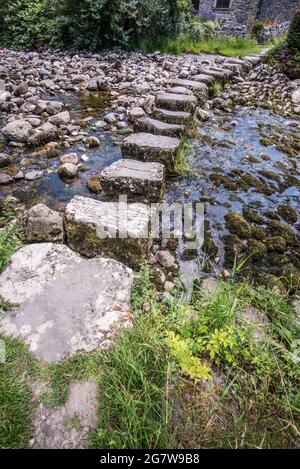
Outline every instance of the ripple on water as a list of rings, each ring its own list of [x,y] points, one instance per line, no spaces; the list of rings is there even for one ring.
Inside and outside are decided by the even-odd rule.
[[[279,204],[286,204],[291,206],[300,214],[300,156],[292,158],[286,154],[276,149],[274,145],[265,147],[260,141],[262,135],[270,135],[280,128],[283,134],[292,131],[300,140],[300,131],[290,126],[287,119],[271,114],[268,110],[240,108],[232,115],[216,115],[213,120],[202,124],[199,130],[199,140],[194,140],[189,158],[192,169],[192,173],[175,184],[169,184],[166,196],[169,203],[180,200],[184,202],[205,202],[206,220],[206,225],[209,229],[211,237],[219,249],[219,254],[221,258],[219,269],[223,267],[224,255],[224,235],[229,234],[226,228],[225,215],[229,212],[242,212],[245,207],[251,208],[257,213],[262,215],[267,211],[276,211]]]

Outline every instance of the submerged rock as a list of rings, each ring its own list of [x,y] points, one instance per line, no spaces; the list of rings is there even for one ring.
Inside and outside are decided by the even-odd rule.
[[[74,164],[70,163],[64,163],[59,167],[57,171],[59,175],[63,178],[71,178],[75,177],[78,172],[78,166]]]
[[[284,238],[288,245],[289,244],[294,244],[296,240],[296,238],[295,234],[292,229],[288,226],[278,221],[274,220],[268,223],[267,228],[271,236],[279,236],[283,238]]]
[[[87,184],[87,186],[90,191],[97,194],[102,192],[101,179],[99,176],[92,176],[88,179]]]
[[[277,210],[280,216],[287,222],[292,224],[296,223],[298,219],[298,215],[295,209],[292,207],[288,205],[280,205]]]
[[[280,236],[274,236],[267,239],[266,240],[266,246],[268,250],[268,251],[273,252],[284,253],[285,251],[286,246],[286,242],[284,238]]]
[[[98,148],[100,146],[100,142],[99,139],[93,136],[91,136],[87,138],[86,143],[87,147],[92,149],[94,148]]]

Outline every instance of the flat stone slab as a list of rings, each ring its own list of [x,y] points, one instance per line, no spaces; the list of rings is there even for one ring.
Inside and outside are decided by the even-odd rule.
[[[204,74],[213,77],[214,81],[220,82],[221,84],[225,84],[229,79],[232,75],[234,73],[230,70],[220,69],[214,69],[210,68],[212,69],[206,69],[201,72]]]
[[[171,88],[169,88],[167,92],[170,93],[176,94],[193,95],[193,92],[189,89],[183,86],[174,86]]]
[[[151,133],[155,135],[160,135],[174,137],[180,137],[185,131],[185,127],[182,125],[173,124],[169,124],[159,120],[148,117],[144,117],[139,119],[135,123],[134,128],[136,132],[142,132]]]
[[[115,258],[132,267],[138,267],[148,256],[152,242],[148,235],[151,213],[149,206],[141,203],[136,203],[128,204],[124,202],[101,202],[88,197],[76,196],[69,203],[66,208],[65,215],[65,229],[68,243],[71,248],[77,252],[89,258],[102,254]]]
[[[192,119],[192,115],[190,112],[178,111],[171,111],[157,108],[154,112],[154,116],[158,119],[165,122],[171,124],[184,125],[189,125]]]
[[[177,138],[158,135],[154,135],[150,133],[136,133],[125,138],[122,144],[122,153],[124,158],[134,159],[142,161],[159,162],[165,165],[168,172],[173,172],[174,168],[174,159],[180,147],[180,140]]]
[[[66,246],[49,243],[28,245],[16,252],[0,277],[0,295],[8,302],[18,306],[10,311],[1,313],[0,324],[0,333],[7,337],[14,337],[23,340],[33,354],[48,363],[59,362],[77,353],[103,349],[109,345],[119,330],[130,326],[130,296],[134,276],[132,270],[111,259],[98,258],[91,260],[83,259]]]
[[[184,87],[192,91],[197,97],[203,101],[207,99],[209,95],[209,91],[208,88],[205,83],[198,81],[183,79],[177,79],[173,80],[172,85],[175,86]]]
[[[262,60],[262,56],[258,55],[252,55],[244,57],[244,61],[248,62],[253,66],[258,65]]]
[[[192,76],[193,81],[195,81],[203,83],[207,85],[208,86],[212,86],[214,82],[215,81],[213,76],[205,74],[206,73],[203,73],[199,74]]]
[[[156,100],[156,106],[159,108],[164,108],[168,110],[177,111],[194,112],[196,108],[197,104],[197,98],[192,95],[187,95],[171,93],[158,93]]]
[[[98,386],[96,382],[91,380],[72,382],[70,385],[68,398],[66,402],[63,406],[55,407],[46,406],[42,403],[37,408],[33,424],[34,434],[30,442],[30,447],[36,449],[80,449],[89,447],[89,433],[96,428],[97,424],[98,396]]]
[[[119,160],[103,170],[101,173],[101,185],[104,192],[110,197],[117,198],[121,195],[127,195],[129,199],[139,199],[139,201],[145,200],[152,202],[157,202],[163,197],[165,182],[165,166],[159,163],[151,162],[143,162],[127,159]]]

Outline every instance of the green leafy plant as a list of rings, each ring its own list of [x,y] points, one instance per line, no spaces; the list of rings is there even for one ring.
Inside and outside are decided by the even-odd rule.
[[[287,38],[287,41],[288,47],[290,51],[293,55],[296,55],[300,53],[300,11],[298,11],[294,17],[290,26]]]
[[[175,34],[180,30],[189,19],[191,10],[191,0],[66,0],[62,2],[58,0],[13,0],[4,4],[0,9],[0,20],[2,25],[1,40],[7,44],[11,44],[19,48],[29,48],[43,44],[59,47],[67,46],[94,50],[108,46],[120,46],[126,48],[136,48],[139,42],[155,38],[157,35],[164,36]]]
[[[253,33],[256,34],[260,33],[264,28],[264,22],[259,20],[256,20],[253,27]]]

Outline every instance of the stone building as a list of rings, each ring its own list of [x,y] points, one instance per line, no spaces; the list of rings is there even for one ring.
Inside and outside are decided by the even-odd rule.
[[[278,36],[286,32],[294,15],[296,10],[300,8],[300,0],[260,0],[258,7],[257,15],[257,19],[258,19],[266,23],[270,30],[273,36]]]
[[[259,19],[265,22],[269,22],[274,29],[274,35],[284,32],[287,28],[297,8],[300,7],[300,0],[208,0],[193,0],[195,11],[200,17],[213,20],[220,20],[222,23],[222,31],[227,34],[236,35],[245,35],[251,33],[255,20]]]

